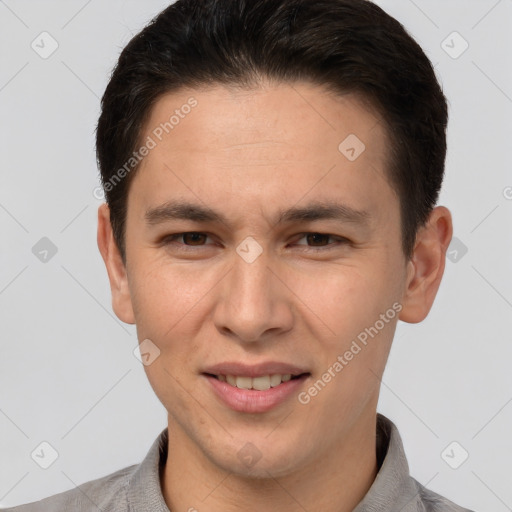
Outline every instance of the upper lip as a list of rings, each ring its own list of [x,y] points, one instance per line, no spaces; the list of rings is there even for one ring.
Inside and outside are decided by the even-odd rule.
[[[238,362],[224,362],[216,364],[205,369],[203,373],[206,373],[216,375],[222,375],[245,376],[253,378],[263,376],[276,374],[287,375],[285,374],[298,375],[308,373],[305,369],[295,365],[282,362],[273,361],[269,361],[251,365]]]

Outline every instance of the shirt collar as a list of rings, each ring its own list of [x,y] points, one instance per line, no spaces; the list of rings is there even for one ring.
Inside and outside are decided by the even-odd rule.
[[[399,510],[405,512],[418,510],[418,489],[409,473],[409,468],[400,435],[397,428],[393,422],[381,414],[377,412],[376,446],[379,471],[372,485],[363,499],[352,512],[382,512]]]
[[[142,462],[136,469],[127,483],[127,504],[128,511],[133,512],[151,511],[152,512],[170,512],[163,497],[160,480],[167,459],[168,437],[168,430],[166,427],[160,434],[154,442],[145,458]]]

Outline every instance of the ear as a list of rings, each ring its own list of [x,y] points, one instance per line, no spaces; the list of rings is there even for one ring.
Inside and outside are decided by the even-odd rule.
[[[403,308],[399,316],[400,320],[411,323],[418,323],[425,319],[431,308],[440,285],[444,271],[447,251],[453,232],[452,218],[449,209],[438,205],[431,213],[425,225],[420,228],[417,234],[415,246],[412,257],[408,263],[408,274],[404,296],[402,302]]]
[[[106,267],[110,283],[112,298],[112,306],[115,313],[119,319],[126,323],[131,324],[135,323],[134,315],[128,283],[126,268],[117,245],[115,241],[110,220],[110,211],[107,204],[102,204],[98,210],[98,223],[97,240],[98,246]]]

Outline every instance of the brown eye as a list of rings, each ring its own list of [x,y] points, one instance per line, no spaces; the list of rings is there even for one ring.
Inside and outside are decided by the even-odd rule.
[[[306,235],[307,241],[311,244],[315,246],[319,246],[318,245],[322,246],[326,245],[331,235],[319,233],[311,233]]]
[[[304,248],[305,250],[310,249],[314,250],[317,249],[329,249],[337,247],[341,245],[349,243],[348,239],[326,233],[303,233],[301,237],[295,243],[300,246],[305,246]],[[306,243],[298,243],[302,240],[306,240]]]
[[[206,233],[196,232],[184,232],[167,235],[162,240],[162,244],[170,246],[193,247],[195,246],[200,247],[207,246],[206,242],[209,237]]]
[[[202,243],[200,243],[205,241],[207,237],[208,236],[202,233],[193,232],[189,232],[187,233],[180,234],[183,239],[183,240],[186,245],[202,245]]]

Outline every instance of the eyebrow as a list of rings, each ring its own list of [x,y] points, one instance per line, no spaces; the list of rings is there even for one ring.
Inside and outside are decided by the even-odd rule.
[[[295,206],[278,212],[274,225],[297,222],[308,222],[320,220],[336,220],[349,223],[367,224],[371,216],[366,210],[358,210],[342,203],[330,201],[316,201],[301,207]],[[223,214],[205,206],[185,201],[170,201],[156,207],[149,208],[145,214],[145,220],[150,226],[173,220],[187,220],[195,222],[212,223],[222,223],[229,226],[229,221]]]

